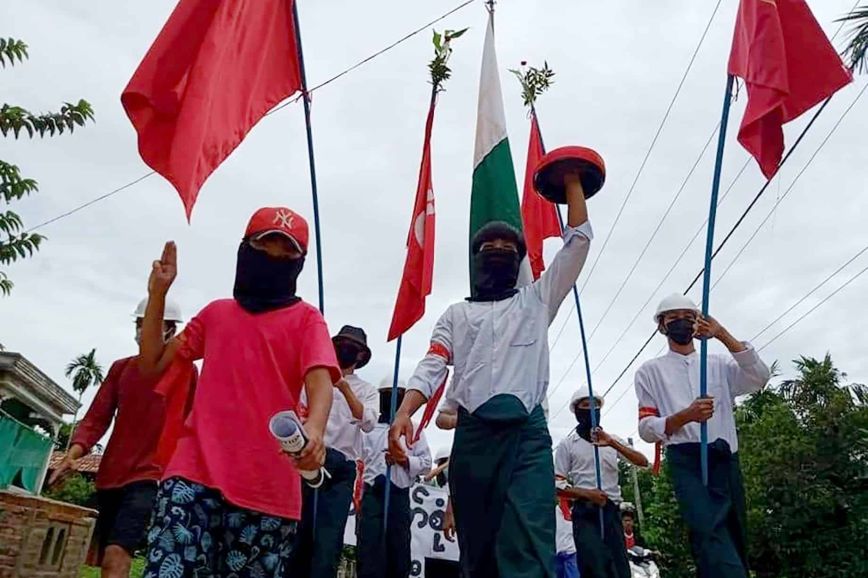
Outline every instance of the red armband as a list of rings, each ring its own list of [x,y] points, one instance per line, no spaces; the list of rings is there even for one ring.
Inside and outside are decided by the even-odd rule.
[[[438,356],[444,359],[447,363],[451,363],[452,359],[451,352],[447,348],[447,347],[437,342],[432,341],[429,348],[428,353],[429,354]]]
[[[654,461],[652,469],[652,472],[655,476],[659,474],[661,464],[662,452],[662,444],[658,441],[655,445],[655,452]],[[659,409],[652,407],[639,407],[639,421],[648,417],[660,417]]]

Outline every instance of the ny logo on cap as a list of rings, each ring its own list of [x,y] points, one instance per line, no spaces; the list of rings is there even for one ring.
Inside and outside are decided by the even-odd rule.
[[[284,210],[278,210],[275,215],[273,220],[273,224],[280,224],[278,225],[287,229],[291,229],[293,225],[294,215],[292,212]]]

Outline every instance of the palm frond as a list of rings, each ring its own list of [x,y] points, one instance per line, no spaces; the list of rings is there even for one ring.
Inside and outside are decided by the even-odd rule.
[[[848,44],[843,53],[844,58],[847,60],[852,69],[862,72],[868,71],[868,5],[857,8],[849,14],[839,19],[839,22],[848,22],[853,24],[853,29],[849,32],[850,39]]]

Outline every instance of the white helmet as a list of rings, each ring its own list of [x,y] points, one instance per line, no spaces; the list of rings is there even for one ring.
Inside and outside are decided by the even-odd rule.
[[[588,386],[582,386],[574,393],[571,399],[570,403],[570,407],[571,411],[575,412],[576,406],[583,400],[590,398],[590,392]],[[596,394],[595,393],[595,397],[601,408],[605,402],[603,398]]]
[[[378,391],[390,391],[393,386],[393,378],[390,376],[382,379],[378,388]],[[406,384],[403,380],[399,379],[397,385],[398,389],[402,389],[406,390]]]
[[[436,462],[442,459],[449,458],[451,454],[451,447],[445,446],[447,447],[442,447],[438,449],[434,456],[434,461]]]
[[[685,295],[679,293],[675,293],[666,297],[660,302],[654,315],[654,322],[659,323],[661,316],[667,312],[678,310],[694,310],[697,314],[701,313],[700,308],[689,298]]]
[[[167,298],[165,301],[165,305],[163,319],[165,321],[180,323],[183,323],[183,317],[180,308],[177,303]],[[144,317],[148,301],[147,297],[140,301],[133,315],[135,318],[139,319]]]

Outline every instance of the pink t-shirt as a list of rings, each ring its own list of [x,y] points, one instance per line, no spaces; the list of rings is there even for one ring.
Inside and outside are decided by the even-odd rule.
[[[328,368],[334,382],[341,376],[327,325],[318,310],[304,301],[283,309],[254,315],[246,311],[233,298],[211,302],[188,324],[183,333],[184,342],[178,354],[187,359],[205,359],[192,407],[175,451],[163,477],[179,476],[220,491],[228,502],[244,508],[289,519],[301,519],[300,478],[291,460],[280,452],[279,444],[270,434],[268,424],[272,415],[279,411],[296,408],[305,376],[309,370],[320,367]]]

